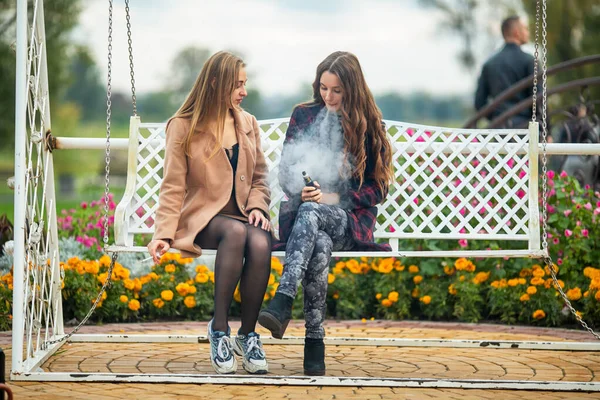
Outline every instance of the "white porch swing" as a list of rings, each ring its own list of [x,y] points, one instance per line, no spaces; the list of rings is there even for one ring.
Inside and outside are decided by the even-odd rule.
[[[44,134],[50,127],[44,47],[43,0],[36,1],[27,62],[24,51],[27,47],[27,5],[25,0],[18,0],[18,72],[17,89],[29,95],[28,105],[17,95],[17,111],[28,112],[31,137],[17,137],[16,160],[17,187],[23,183],[15,198],[22,196],[23,202],[15,201],[15,283],[12,379],[21,380],[229,383],[244,384],[373,386],[569,390],[600,391],[600,382],[554,382],[440,379],[301,377],[269,376],[264,377],[181,374],[161,374],[53,373],[36,371],[64,342],[207,342],[205,336],[127,335],[104,336],[76,334],[94,310],[110,282],[111,273],[119,252],[146,252],[146,247],[134,247],[134,234],[152,234],[160,187],[165,143],[165,123],[142,123],[136,109],[129,1],[125,0],[126,6],[133,112],[130,122],[126,192],[115,210],[115,244],[108,246],[108,201],[111,145],[117,142],[111,134],[112,0],[109,1],[107,116],[105,171],[104,243],[106,252],[112,255],[107,279],[87,316],[72,332],[65,334],[63,329],[52,164],[52,147],[68,148],[68,138],[57,138],[53,146]],[[546,48],[546,0],[537,0],[533,118],[528,129],[497,130],[444,128],[386,120],[389,137],[394,147],[393,161],[396,179],[384,204],[380,205],[375,239],[391,244],[391,252],[337,252],[334,257],[524,257],[542,259],[548,266],[553,264],[548,252],[546,203],[547,195]],[[258,121],[263,133],[263,148],[271,175],[271,219],[276,228],[279,203],[283,195],[277,179],[277,171],[288,118]],[[403,239],[484,240],[507,240],[527,243],[522,249],[504,250],[402,251],[398,242]],[[325,341],[331,345],[479,347],[490,341],[329,338]],[[542,64],[542,228],[540,233],[538,195],[539,124],[536,120],[538,62],[540,25]],[[500,348],[584,350],[600,350],[597,343],[551,343],[492,341]],[[554,270],[550,268],[555,285],[568,307],[585,329],[600,339],[581,319],[558,284]],[[266,339],[265,343],[301,344],[301,338],[292,338],[281,341]],[[26,121],[17,119],[17,129],[26,132]],[[41,291],[31,290],[30,279],[43,287]],[[29,268],[30,262],[41,268]],[[203,254],[215,254],[210,249]]]

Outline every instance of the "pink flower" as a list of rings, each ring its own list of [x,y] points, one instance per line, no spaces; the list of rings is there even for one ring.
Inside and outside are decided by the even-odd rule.
[[[464,248],[468,246],[468,241],[465,239],[460,239],[458,242],[460,246]]]
[[[417,205],[419,204],[419,198],[416,198],[412,201]]]
[[[576,223],[576,226],[581,226],[581,221],[578,220]]]
[[[562,258],[558,258],[557,261],[557,263],[559,266],[563,264],[563,262]]]
[[[584,188],[585,188],[586,191],[591,189],[591,186],[588,184],[586,184]]]
[[[389,227],[389,232],[394,233],[396,231],[394,227],[392,226]]]
[[[547,171],[547,177],[550,179],[554,179],[555,175],[555,172],[551,170]]]
[[[550,213],[554,213],[556,211],[554,207],[552,205],[548,204],[547,207],[548,212]]]
[[[564,212],[564,216],[567,217],[572,213],[572,210],[565,210]]]
[[[573,232],[571,230],[567,229],[565,229],[564,233],[565,237],[569,237],[572,236]]]
[[[556,236],[553,240],[553,244],[556,245],[558,245],[560,242],[559,238],[557,237]]]
[[[510,168],[514,168],[513,167],[515,163],[514,159],[511,158],[507,163],[507,164]]]
[[[582,231],[581,232],[583,237],[587,237],[589,236],[589,232],[588,229],[582,229]]]
[[[563,170],[560,174],[560,175],[561,178],[565,178],[569,175],[566,173],[567,172]]]
[[[88,206],[87,202],[82,202],[80,206],[81,208],[85,210]]]
[[[114,210],[116,206],[116,203],[115,202],[111,200],[109,203],[109,208],[110,210]]]
[[[74,213],[77,211],[73,208],[69,210],[70,213]]]
[[[466,209],[463,207],[459,212],[460,214],[464,216],[466,212]]]
[[[516,194],[519,198],[523,198],[526,194],[524,190],[523,189],[519,189]]]
[[[600,214],[600,207],[597,207],[594,211],[594,215],[596,215]]]
[[[590,202],[589,202],[585,204],[584,207],[585,208],[588,210],[592,210],[592,206]]]
[[[555,189],[553,188],[549,191],[548,196],[550,197],[554,196],[556,193]]]

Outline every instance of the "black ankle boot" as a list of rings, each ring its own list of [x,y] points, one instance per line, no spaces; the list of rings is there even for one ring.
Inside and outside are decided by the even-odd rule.
[[[258,323],[267,329],[271,331],[271,333],[274,338],[281,339],[291,318],[291,310],[294,299],[293,298],[278,292],[277,292],[266,309],[261,310],[258,317]]]
[[[303,364],[304,368],[304,374],[311,376],[320,376],[325,375],[326,370],[324,358],[325,358],[325,347],[323,339],[317,339],[305,338],[304,355],[304,360]]]

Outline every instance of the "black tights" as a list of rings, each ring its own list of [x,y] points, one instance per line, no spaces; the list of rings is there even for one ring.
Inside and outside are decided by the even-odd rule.
[[[241,326],[240,333],[247,334],[254,331],[259,311],[262,304],[270,273],[271,237],[270,233],[252,225],[225,216],[217,215],[209,223],[198,235],[195,241],[200,247],[210,249],[217,249],[215,269],[214,317],[212,327],[216,331],[227,331],[228,325],[228,313],[236,286],[240,279],[241,309]]]

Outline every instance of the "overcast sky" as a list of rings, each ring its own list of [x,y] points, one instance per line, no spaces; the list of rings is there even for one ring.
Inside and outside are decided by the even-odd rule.
[[[334,50],[346,50],[358,55],[369,85],[375,94],[393,91],[406,94],[416,91],[425,91],[435,95],[473,93],[477,74],[466,72],[458,63],[456,55],[461,44],[458,38],[438,28],[440,17],[435,11],[417,6],[415,0],[204,0],[131,0],[131,6],[136,83],[139,92],[161,89],[168,80],[170,63],[179,50],[187,46],[203,47],[215,51],[223,49],[236,49],[243,53],[252,78],[248,85],[258,88],[265,95],[292,94],[304,83],[312,82],[317,64]],[[106,69],[107,17],[107,0],[87,0],[82,3],[83,9],[79,27],[75,31],[76,40],[89,44],[104,76]],[[127,91],[129,83],[124,7],[121,1],[114,1],[113,70],[113,87]]]

